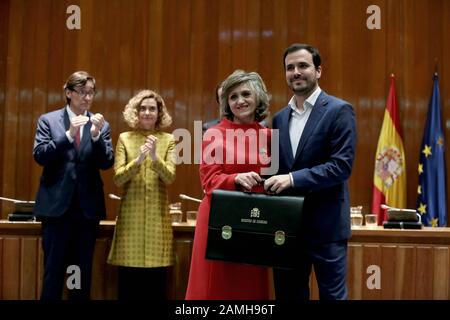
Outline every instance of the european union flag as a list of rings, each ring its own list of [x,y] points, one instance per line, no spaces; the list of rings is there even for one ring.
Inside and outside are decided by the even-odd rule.
[[[436,73],[433,78],[433,89],[428,111],[421,148],[418,168],[419,178],[417,205],[417,211],[422,215],[422,221],[425,226],[445,227],[447,225],[446,192],[445,148],[444,136],[441,119],[441,106],[439,88],[438,76]]]

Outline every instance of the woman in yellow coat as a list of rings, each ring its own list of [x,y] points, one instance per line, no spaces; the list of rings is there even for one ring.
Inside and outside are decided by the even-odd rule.
[[[124,190],[108,260],[108,263],[119,266],[119,279],[118,293],[119,299],[166,299],[167,267],[173,264],[173,237],[168,207],[167,185],[173,182],[175,178],[175,143],[173,135],[160,130],[169,126],[172,121],[161,96],[152,90],[143,90],[131,99],[125,107],[123,114],[125,121],[133,130],[120,134],[116,148],[114,171],[114,181],[117,186],[123,186]]]

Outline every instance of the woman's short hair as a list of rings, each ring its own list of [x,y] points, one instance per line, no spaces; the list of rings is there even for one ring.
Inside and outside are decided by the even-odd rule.
[[[135,96],[131,98],[125,107],[123,112],[123,116],[126,123],[133,129],[137,129],[139,125],[139,111],[141,104],[144,99],[155,99],[157,103],[158,113],[157,120],[155,124],[155,129],[160,130],[169,126],[172,124],[172,118],[168,112],[165,103],[163,99],[159,94],[154,91],[150,90],[143,90],[138,92]]]
[[[234,116],[228,103],[228,97],[232,90],[238,86],[244,84],[248,84],[249,86],[255,94],[256,100],[255,121],[259,122],[265,119],[269,113],[268,106],[271,98],[262,79],[258,73],[254,72],[246,72],[242,70],[236,70],[222,82],[222,93],[220,97],[220,105],[221,117],[225,117],[230,120],[233,120]]]

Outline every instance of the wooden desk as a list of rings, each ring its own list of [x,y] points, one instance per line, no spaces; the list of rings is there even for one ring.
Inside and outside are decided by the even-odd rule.
[[[421,230],[399,230],[378,228],[372,229],[361,227],[352,229],[353,235],[349,242],[349,265],[348,284],[350,299],[439,299],[450,300],[450,228],[425,228]],[[42,252],[40,242],[40,223],[26,222],[12,222],[0,220],[0,299],[37,299],[40,295],[42,276]],[[92,294],[93,299],[116,299],[117,268],[107,264],[106,260],[115,224],[115,221],[102,221],[94,255]],[[172,268],[169,283],[170,298],[183,299],[187,283],[193,239],[194,225],[181,223],[173,225],[175,244],[176,263]],[[367,281],[371,275],[369,266],[378,266],[380,271],[380,288],[368,289]],[[317,299],[318,294],[314,278],[311,282],[312,286],[312,298]]]
[[[12,222],[5,220],[0,220],[0,299],[39,299],[42,285],[43,263],[43,254],[41,244],[41,226],[39,222]],[[107,264],[106,262],[115,225],[115,221],[101,221],[99,233],[94,254],[91,295],[93,299],[117,299],[117,267]],[[186,223],[173,223],[174,237],[174,246],[176,257],[176,264],[170,268],[169,284],[169,296],[173,299],[184,299],[188,276],[195,225]]]
[[[349,272],[348,276],[349,294],[352,299],[375,299],[398,300],[415,299],[426,300],[437,299],[450,300],[450,228],[425,228],[417,230],[384,229],[380,227],[369,229],[362,227],[352,229],[352,237],[349,243]],[[368,289],[367,281],[370,276],[368,266],[379,266],[381,273],[381,289]]]

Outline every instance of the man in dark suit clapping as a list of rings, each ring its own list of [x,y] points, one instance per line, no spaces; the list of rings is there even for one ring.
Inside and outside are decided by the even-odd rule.
[[[65,83],[64,89],[67,105],[61,109],[42,115],[38,121],[34,144],[33,154],[35,161],[43,167],[43,172],[41,177],[34,210],[34,215],[42,221],[42,242],[44,254],[44,278],[41,299],[61,300],[65,275],[72,272],[75,277],[69,289],[69,299],[90,299],[90,292],[92,261],[99,221],[105,217],[105,208],[103,186],[99,169],[106,170],[113,165],[114,159],[109,126],[102,115],[89,112],[96,92],[95,79],[86,72],[79,71],[72,74]]]

